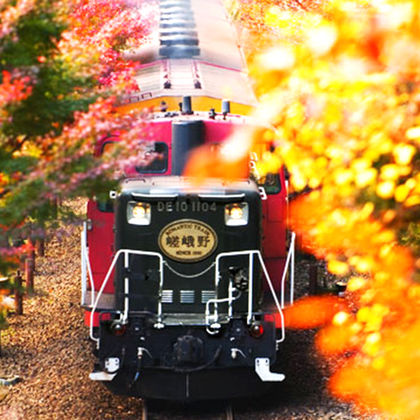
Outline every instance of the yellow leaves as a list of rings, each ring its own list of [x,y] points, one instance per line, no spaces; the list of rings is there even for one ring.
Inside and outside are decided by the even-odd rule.
[[[371,257],[365,256],[364,257],[358,256],[354,256],[349,259],[350,264],[354,267],[354,269],[360,273],[369,273],[372,269],[374,265],[374,262]]]
[[[395,164],[389,164],[382,166],[380,172],[380,178],[384,180],[395,181],[399,176],[400,175],[399,166]]]
[[[355,175],[355,183],[358,188],[364,188],[368,186],[373,184],[376,181],[377,171],[375,168],[368,168],[357,172]]]
[[[386,154],[392,151],[394,145],[392,141],[385,132],[378,132],[373,134],[369,140],[367,151],[368,154],[373,156],[373,161],[381,154]]]
[[[346,290],[350,292],[354,292],[359,290],[365,287],[367,283],[367,280],[363,277],[358,276],[354,276],[350,278],[347,284],[347,288]]]
[[[300,126],[304,123],[305,119],[305,110],[303,105],[299,102],[295,102],[290,105],[286,111],[287,124],[291,126],[295,126],[299,127]]]
[[[395,184],[393,181],[385,181],[377,184],[376,189],[376,193],[379,197],[384,199],[388,199],[392,198],[394,194]]]
[[[333,172],[332,176],[337,186],[342,186],[343,184],[347,184],[353,181],[353,172],[349,169],[342,168],[338,168],[333,171]]]
[[[345,151],[340,147],[336,145],[332,144],[331,144],[325,148],[325,156],[332,160],[342,163],[345,156]]]
[[[308,30],[318,26],[323,20],[319,14],[311,13],[307,10],[303,13],[298,13],[295,11],[286,10],[278,6],[272,6],[265,12],[264,19],[264,24],[270,27],[281,31],[282,38],[284,37],[290,41],[301,42]]]
[[[362,348],[362,351],[366,354],[372,357],[376,356],[379,352],[381,344],[381,334],[377,332],[368,335]]]
[[[341,211],[340,209],[336,209],[332,212],[328,215],[328,219],[333,223],[334,227],[344,227],[348,224],[349,220],[345,211]]]
[[[417,180],[413,178],[408,179],[405,184],[409,189],[412,189],[419,185],[418,181],[420,181],[419,177],[417,175]]]
[[[284,71],[290,69],[295,63],[295,56],[292,48],[285,46],[278,46],[272,48],[257,56],[255,60],[255,65],[266,71]]]
[[[416,148],[412,145],[408,144],[399,144],[394,147],[392,153],[396,162],[401,165],[408,165],[411,161],[413,157],[416,152]]]
[[[374,204],[371,202],[366,202],[363,206],[359,214],[360,219],[363,220],[368,220],[368,219],[372,214],[374,210]]]
[[[257,162],[257,169],[258,173],[266,174],[267,173],[274,173],[278,172],[282,164],[282,161],[277,154],[265,152],[262,157],[262,160]]]
[[[315,56],[323,55],[328,53],[336,43],[338,36],[338,32],[335,25],[330,22],[323,22],[322,24],[307,31],[307,35],[306,44]]]
[[[349,267],[347,263],[337,260],[332,260],[328,262],[328,270],[333,274],[341,276],[347,274],[349,270]]]
[[[357,321],[364,324],[364,331],[368,333],[375,332],[380,330],[384,319],[390,312],[389,307],[376,303],[371,306],[365,306],[360,309],[359,310],[356,315]]]
[[[306,187],[317,188],[316,193],[308,194],[292,205],[293,227],[303,233],[302,245],[328,261],[328,270],[336,275],[349,277],[347,288],[353,309],[358,308],[357,314],[343,310],[335,313],[329,331],[323,330],[318,340],[325,354],[337,354],[345,348],[357,350],[355,360],[362,361],[358,371],[366,374],[364,383],[382,385],[365,373],[384,369],[385,374],[400,367],[400,362],[418,360],[418,331],[413,341],[415,350],[398,349],[398,359],[393,358],[397,351],[391,351],[405,325],[399,318],[412,320],[420,308],[420,288],[410,282],[414,270],[420,268],[420,258],[415,266],[409,248],[398,245],[401,230],[416,213],[411,207],[420,205],[420,180],[418,155],[420,150],[419,87],[418,82],[420,78],[419,31],[420,2],[416,1],[379,0],[363,1],[331,0],[328,4],[328,22],[321,17],[303,17],[299,43],[285,43],[290,49],[267,55],[265,64],[254,68],[254,75],[260,81],[259,90],[264,93],[263,102],[272,106],[269,120],[281,133],[282,142],[288,146],[277,148],[292,175],[291,182],[296,191]],[[265,22],[282,34],[292,28],[290,21],[298,15],[271,7],[265,17]],[[357,396],[361,382],[350,368],[349,379],[355,383],[352,392]],[[286,57],[280,65],[273,59],[276,55]],[[394,389],[389,387],[387,399],[394,398]]]
[[[284,28],[290,27],[290,21],[296,16],[291,12],[282,10],[279,6],[273,6],[268,9],[265,15],[265,24],[275,27],[283,29]]]
[[[404,204],[405,204],[406,207],[413,207],[419,205],[420,205],[420,196],[418,195],[414,195],[416,196],[412,196],[406,199]]]
[[[377,170],[371,167],[372,162],[365,158],[355,159],[351,164],[351,167],[354,173],[354,177],[355,185],[359,188],[364,188],[368,186],[373,184],[376,180],[377,174]]]
[[[346,323],[350,318],[349,312],[341,311],[337,313],[334,316],[332,320],[332,324],[336,326],[340,326]]]
[[[411,128],[406,131],[406,135],[407,139],[411,140],[415,140],[420,139],[420,126],[416,126]]]
[[[353,160],[351,164],[352,169],[357,172],[365,170],[370,168],[372,163],[370,160],[363,158],[360,158]]]
[[[291,178],[291,183],[292,185],[296,191],[300,191],[304,189],[307,186],[308,180],[304,175],[304,174],[299,171],[294,171]]]
[[[343,117],[341,105],[337,103],[334,103],[328,102],[325,109],[324,120],[325,124],[329,125],[330,124],[339,124],[342,120]]]
[[[395,242],[395,235],[393,231],[388,229],[383,229],[375,236],[374,241],[374,243],[379,245],[382,244],[391,245],[394,240]]]
[[[395,200],[400,203],[405,201],[408,196],[410,192],[410,188],[405,184],[401,185],[399,185],[395,190]]]
[[[386,361],[384,357],[380,356],[379,357],[375,357],[372,362],[372,367],[376,370],[383,370],[386,364]]]
[[[17,151],[13,153],[13,156],[16,157],[21,156],[25,156],[37,158],[41,157],[44,151],[35,144],[31,142],[25,142],[20,150]]]

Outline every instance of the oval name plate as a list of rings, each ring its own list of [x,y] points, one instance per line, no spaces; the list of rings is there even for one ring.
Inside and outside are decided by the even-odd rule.
[[[158,243],[160,248],[164,254],[174,260],[182,262],[196,262],[204,259],[214,252],[217,246],[217,236],[214,230],[208,225],[200,221],[189,219],[183,219],[171,223],[164,227],[159,234]]]

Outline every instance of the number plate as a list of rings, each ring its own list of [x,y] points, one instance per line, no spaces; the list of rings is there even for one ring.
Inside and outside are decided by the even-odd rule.
[[[184,219],[170,223],[162,229],[159,235],[158,242],[160,248],[164,254],[174,260],[182,262],[195,262],[203,260],[213,253],[217,246],[217,236],[214,230],[208,225],[200,221],[189,219]]]
[[[217,206],[215,202],[208,202],[192,201],[190,204],[185,201],[179,201],[171,202],[157,201],[157,211],[160,212],[205,212],[217,212]]]

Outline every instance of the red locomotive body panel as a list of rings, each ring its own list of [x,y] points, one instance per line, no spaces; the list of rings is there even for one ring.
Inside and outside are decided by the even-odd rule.
[[[279,192],[266,194],[266,199],[262,201],[263,221],[263,233],[262,250],[266,265],[276,291],[279,292],[281,287],[281,280],[285,265],[287,251],[286,244],[287,196],[287,190],[283,170],[278,173],[279,185]],[[87,237],[94,287],[97,292],[100,288],[112,259],[114,254],[113,244],[114,240],[113,226],[114,222],[114,214],[110,211],[104,211],[96,201],[90,199],[87,210],[87,216],[90,221],[90,230],[88,230]],[[220,118],[214,119],[208,119],[204,121],[204,142],[208,144],[220,144],[228,138],[238,126],[244,123],[243,119],[239,116],[230,116],[225,119]],[[162,118],[150,121],[147,141],[164,143],[168,145],[168,152],[167,171],[159,173],[145,173],[141,176],[163,176],[171,174],[172,150],[171,146],[172,138],[172,118]],[[118,135],[101,139],[98,143],[97,154],[101,153],[104,143],[118,141]],[[113,295],[115,286],[109,281],[104,290],[104,294]],[[129,177],[138,176],[139,172],[134,168],[130,168],[125,175]]]

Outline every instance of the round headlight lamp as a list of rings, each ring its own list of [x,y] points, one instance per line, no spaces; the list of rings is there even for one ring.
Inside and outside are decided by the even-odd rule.
[[[149,225],[151,221],[151,207],[150,203],[138,202],[129,202],[127,208],[127,215],[128,223],[136,225]]]
[[[228,226],[240,226],[248,224],[248,213],[249,215],[248,207],[248,203],[232,203],[234,204],[229,204],[225,206],[225,224]]]

